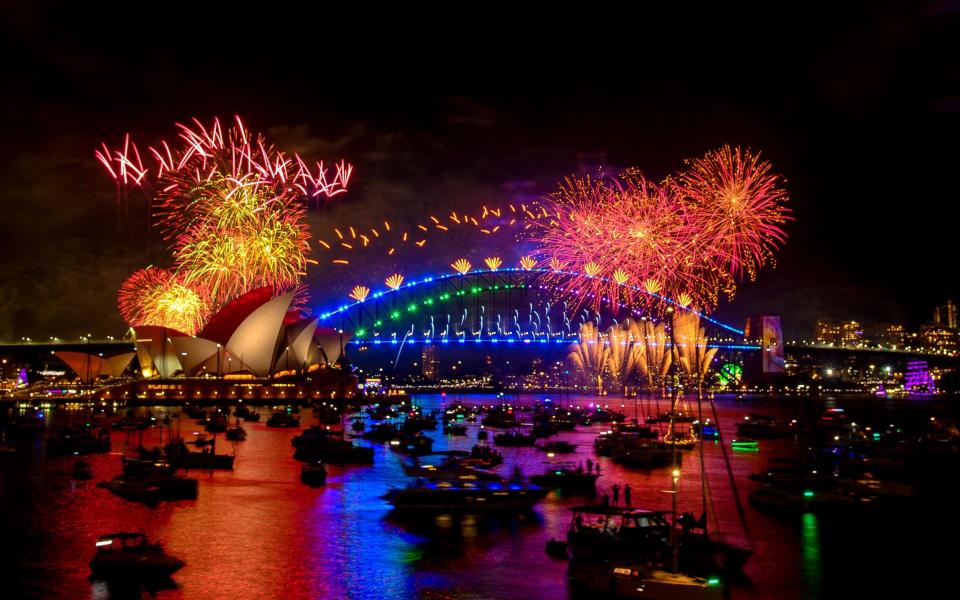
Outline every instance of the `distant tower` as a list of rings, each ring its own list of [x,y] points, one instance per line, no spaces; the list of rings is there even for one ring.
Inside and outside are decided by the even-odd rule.
[[[947,300],[945,305],[937,306],[934,311],[934,322],[938,325],[953,329],[957,329],[957,308],[952,300]]]
[[[425,380],[432,381],[436,381],[439,377],[439,348],[433,344],[425,344],[423,348],[421,357],[422,375]]]
[[[785,368],[784,359],[784,347],[780,317],[776,315],[755,315],[748,318],[745,325],[744,338],[746,343],[760,345],[760,350],[756,359],[747,361],[748,379],[754,379],[758,375],[774,374],[783,373]]]

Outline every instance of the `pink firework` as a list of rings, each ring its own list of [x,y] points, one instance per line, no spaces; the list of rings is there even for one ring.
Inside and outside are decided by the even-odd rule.
[[[630,169],[617,176],[599,179],[570,177],[543,203],[548,216],[529,223],[530,236],[539,244],[539,256],[546,263],[564,264],[566,273],[550,274],[548,278],[565,283],[569,292],[582,303],[618,305],[622,300],[660,310],[671,300],[684,293],[692,305],[706,311],[717,305],[720,295],[733,296],[737,279],[747,272],[752,278],[786,237],[780,225],[790,219],[785,194],[768,164],[746,151],[724,148],[691,162],[691,169],[659,184],[647,180],[638,170]]]

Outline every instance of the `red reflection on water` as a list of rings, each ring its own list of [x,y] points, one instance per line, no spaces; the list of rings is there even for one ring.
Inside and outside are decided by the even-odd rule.
[[[152,508],[123,500],[94,485],[118,474],[125,443],[139,444],[139,434],[113,433],[113,454],[88,457],[96,472],[93,482],[74,482],[69,479],[73,457],[43,458],[38,469],[28,468],[22,493],[28,494],[32,506],[21,515],[30,535],[24,561],[30,574],[57,565],[50,579],[31,583],[45,595],[106,597],[109,590],[86,580],[96,537],[109,531],[139,530],[164,543],[167,550],[187,563],[175,576],[177,589],[158,591],[157,598],[416,598],[433,589],[455,597],[538,598],[567,597],[566,563],[546,556],[543,543],[552,536],[563,540],[569,520],[569,507],[589,501],[581,497],[548,496],[532,517],[499,521],[441,518],[421,528],[388,518],[389,507],[380,497],[392,486],[407,485],[399,459],[386,445],[377,445],[373,467],[330,467],[326,486],[315,488],[302,485],[290,440],[299,430],[271,429],[260,423],[245,423],[248,439],[236,445],[237,458],[234,472],[191,472],[201,483],[197,501],[164,503]],[[551,458],[532,448],[499,448],[506,461],[498,470],[507,475],[517,466],[528,476],[542,471],[550,464],[591,460],[601,464],[598,492],[608,492],[611,484],[631,485],[634,506],[669,508],[669,470],[629,470],[593,454],[593,440],[606,425],[594,425],[555,437],[577,444],[577,454]],[[794,596],[803,586],[797,530],[747,508],[756,552],[746,567],[753,589],[772,596]],[[720,449],[710,442],[705,449],[705,463],[720,530],[738,536],[742,534]],[[743,502],[754,484],[746,476],[763,468],[769,455],[793,453],[789,441],[763,441],[760,454],[732,454],[731,462]],[[680,510],[701,513],[699,464],[695,452],[685,454],[680,487]],[[472,448],[480,425],[472,424],[466,437],[445,437],[441,431],[428,432],[437,450]],[[759,407],[723,402],[720,407],[721,425],[729,437],[736,421]],[[159,442],[160,428],[145,431],[142,444],[151,446]],[[438,395],[419,399],[426,410],[439,407],[443,399]],[[495,403],[493,396],[460,398],[465,403]],[[180,429],[185,434],[198,429],[184,414]],[[754,597],[751,588],[734,588],[733,597]],[[761,412],[789,414],[788,409],[765,405]],[[68,420],[72,414],[59,410],[52,422]],[[231,451],[231,444],[220,440],[218,452]],[[308,409],[303,411],[302,423],[312,424]],[[153,409],[162,418],[165,409]]]

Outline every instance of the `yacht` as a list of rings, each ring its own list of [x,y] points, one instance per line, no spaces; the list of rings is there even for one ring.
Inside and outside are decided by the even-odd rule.
[[[196,479],[174,475],[174,469],[168,464],[143,461],[125,462],[124,473],[115,477],[111,481],[98,483],[98,487],[104,487],[116,495],[128,500],[152,504],[159,501],[194,499],[198,496],[198,483]]]
[[[530,476],[530,482],[551,489],[558,489],[565,493],[582,493],[592,495],[596,493],[596,480],[601,475],[594,473],[584,473],[582,466],[576,469],[571,466],[559,466],[547,469],[543,474]]]
[[[96,552],[89,565],[94,578],[122,578],[143,579],[168,577],[184,566],[184,562],[165,553],[159,543],[150,543],[143,533],[118,532],[99,536],[96,545]]]
[[[317,461],[302,465],[300,476],[301,481],[311,486],[317,486],[324,485],[326,481],[327,472],[324,466],[321,462]]]
[[[295,428],[300,427],[299,420],[290,414],[283,411],[278,411],[273,413],[266,423],[267,427],[290,428]]]
[[[526,510],[545,497],[550,490],[536,485],[507,481],[462,480],[458,479],[426,480],[421,479],[403,489],[391,489],[383,498],[399,511],[428,512],[459,511],[493,511]]]

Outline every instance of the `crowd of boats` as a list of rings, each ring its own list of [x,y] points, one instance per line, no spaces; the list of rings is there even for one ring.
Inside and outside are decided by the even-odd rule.
[[[293,458],[301,463],[299,478],[307,486],[325,485],[328,465],[368,465],[374,462],[373,444],[384,444],[399,456],[409,482],[384,491],[382,498],[397,515],[417,517],[445,514],[530,511],[552,491],[594,500],[571,507],[565,539],[544,541],[548,555],[569,561],[568,574],[575,585],[627,597],[714,598],[725,594],[727,581],[739,577],[753,550],[743,540],[719,536],[707,520],[706,493],[701,514],[634,506],[605,495],[597,502],[597,482],[602,476],[599,463],[574,464],[555,457],[576,452],[576,444],[554,437],[582,425],[606,425],[594,440],[594,453],[629,468],[673,470],[674,485],[680,465],[705,441],[716,441],[724,449],[756,451],[769,440],[792,439],[800,450],[794,457],[770,458],[767,468],[749,477],[759,485],[747,497],[757,510],[785,518],[805,512],[845,511],[899,505],[915,497],[918,485],[916,463],[934,456],[956,459],[960,436],[954,423],[933,418],[924,435],[907,434],[893,425],[879,430],[855,424],[840,408],[829,409],[817,420],[805,423],[752,413],[736,424],[735,435],[724,439],[717,422],[674,405],[673,410],[645,418],[631,418],[606,408],[572,409],[544,403],[526,407],[505,403],[488,406],[465,406],[460,401],[428,413],[405,397],[395,403],[364,406],[347,419],[339,406],[324,403],[313,407],[314,425],[302,429],[298,406],[270,412],[265,426],[300,430],[291,440]],[[47,454],[77,456],[71,476],[80,481],[94,478],[93,467],[83,456],[111,451],[111,435],[126,434],[120,473],[97,485],[124,499],[149,504],[198,498],[199,485],[191,470],[233,470],[237,446],[247,435],[242,423],[261,420],[258,410],[242,405],[209,409],[186,405],[182,412],[205,431],[187,439],[181,436],[177,415],[92,413],[86,421],[55,430],[45,437]],[[139,533],[121,532],[100,536],[90,568],[95,574],[134,573],[168,576],[184,565]],[[507,476],[496,471],[505,461],[497,446],[541,453],[543,470],[525,477],[517,468]],[[24,412],[4,427],[4,449],[6,436],[33,436],[44,430],[45,416],[37,410]],[[468,451],[435,451],[429,431],[452,437],[465,436],[473,428],[477,440]],[[143,430],[161,428],[160,444],[144,448]],[[230,444],[234,452],[218,452],[218,434]]]

